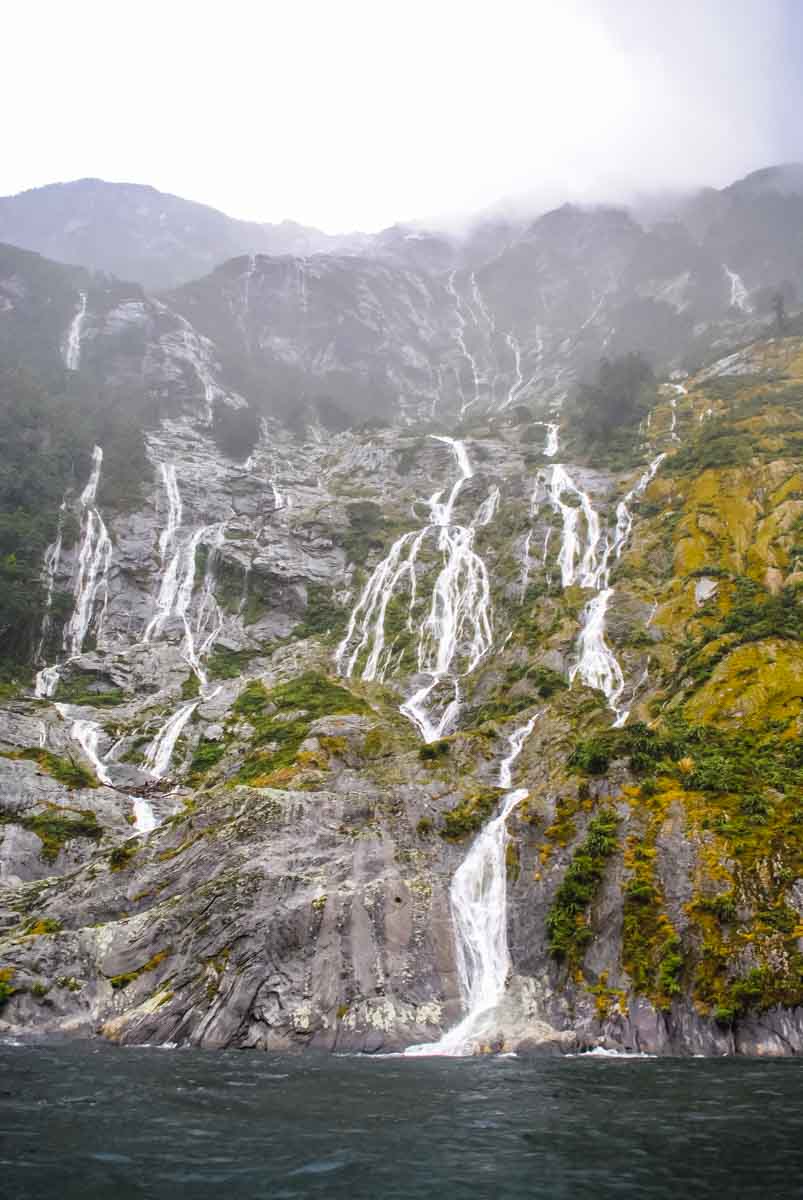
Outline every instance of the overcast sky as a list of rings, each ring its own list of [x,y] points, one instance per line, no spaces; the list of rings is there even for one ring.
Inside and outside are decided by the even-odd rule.
[[[506,198],[527,197],[536,208],[564,200],[618,199],[631,191],[725,183],[764,164],[803,158],[802,0],[319,0],[77,0],[3,0],[3,115],[0,194],[82,176],[147,183],[249,219],[276,221],[287,217],[328,230],[376,229],[411,218],[458,217]]]

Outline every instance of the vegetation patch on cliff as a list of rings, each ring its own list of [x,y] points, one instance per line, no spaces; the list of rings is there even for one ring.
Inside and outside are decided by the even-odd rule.
[[[591,820],[585,839],[575,852],[546,918],[547,939],[550,952],[554,958],[576,967],[581,964],[585,951],[593,936],[589,913],[601,882],[607,862],[616,849],[618,818],[612,810],[606,808]]]
[[[269,691],[259,682],[252,682],[241,692],[233,707],[234,714],[246,718],[254,730],[248,753],[237,776],[237,781],[260,787],[260,779],[267,777],[278,769],[293,766],[302,743],[308,735],[312,722],[323,716],[347,714],[366,714],[371,711],[366,702],[342,686],[315,672],[307,672]]]

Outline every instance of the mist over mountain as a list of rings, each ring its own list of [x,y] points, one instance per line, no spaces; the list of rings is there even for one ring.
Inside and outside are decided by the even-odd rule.
[[[275,226],[235,220],[207,206],[173,196],[139,184],[109,183],[96,179],[85,179],[43,187],[0,199],[0,240],[40,252],[53,260],[80,265],[130,279],[156,290],[180,283],[208,271],[225,259],[244,253],[293,254],[303,255],[338,246],[341,240],[288,221]]]
[[[6,252],[6,334],[38,304],[44,335],[30,351],[34,360],[55,362],[62,354],[70,304],[74,312],[88,295],[82,322],[82,371],[94,373],[98,385],[120,383],[166,395],[166,380],[179,371],[191,391],[214,389],[246,399],[267,416],[323,405],[347,420],[374,416],[394,420],[503,409],[513,400],[555,405],[599,357],[639,350],[661,369],[687,368],[701,362],[712,346],[728,347],[770,316],[770,297],[780,289],[793,305],[803,283],[803,197],[795,186],[801,169],[788,166],[761,171],[720,191],[704,190],[649,226],[621,208],[563,206],[528,221],[483,218],[459,235],[410,225],[338,239],[293,225],[267,226],[237,222],[213,210],[136,186],[86,181],[48,187],[0,201],[0,238],[90,272],[75,274],[70,303],[37,293],[33,275],[47,276],[48,267]],[[63,289],[69,272],[53,273]]]

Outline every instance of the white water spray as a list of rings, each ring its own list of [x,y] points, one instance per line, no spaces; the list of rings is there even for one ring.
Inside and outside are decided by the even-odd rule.
[[[463,307],[460,297],[455,287],[454,282],[456,271],[452,271],[447,280],[447,289],[454,300],[457,328],[454,336],[462,355],[469,365],[472,375],[474,390],[474,396],[467,401],[464,395],[458,371],[458,384],[461,395],[461,403],[460,416],[463,417],[466,411],[478,401],[480,392],[480,378],[475,358],[468,349],[465,341],[466,321],[462,311]]]
[[[730,307],[734,308],[746,314],[752,312],[752,305],[750,304],[748,291],[741,277],[727,266],[723,264],[723,268],[729,280],[730,286]]]
[[[179,707],[167,720],[159,730],[147,750],[144,761],[145,768],[157,779],[164,778],[169,768],[176,744],[186,725],[192,716],[200,701],[194,700]]]
[[[85,319],[87,306],[87,295],[84,291],[79,296],[79,306],[70,324],[64,348],[64,363],[68,370],[75,371],[79,370],[81,347],[81,339],[82,327]]]
[[[70,735],[81,747],[85,755],[91,763],[99,781],[105,785],[111,785],[112,781],[108,771],[99,754],[99,740],[101,729],[97,723],[87,719],[75,719],[71,725]]]
[[[631,534],[633,521],[629,506],[634,500],[642,496],[666,456],[663,452],[653,460],[634,486],[616,508],[616,527],[612,543],[607,538],[599,562],[590,582],[597,590],[597,594],[587,602],[583,612],[582,627],[576,643],[577,659],[569,673],[570,683],[578,674],[586,685],[602,691],[614,716],[614,727],[622,727],[630,712],[619,705],[626,686],[620,665],[605,639],[605,625],[608,608],[614,591],[609,585],[611,554],[619,558]]]
[[[428,679],[400,708],[415,725],[428,743],[444,735],[459,712],[459,677],[470,673],[490,647],[492,639],[490,585],[486,565],[473,548],[476,529],[491,521],[499,502],[499,491],[494,487],[468,526],[453,523],[454,507],[465,481],[473,476],[464,443],[448,437],[436,437],[451,450],[460,473],[445,501],[440,490],[427,500],[430,520],[424,527],[401,535],[372,573],[351,615],[346,633],[334,656],[339,673],[352,676],[364,654],[361,678],[383,680],[393,660],[395,643],[386,644],[385,624],[388,605],[403,582],[408,593],[407,631],[417,633],[417,672]],[[425,537],[435,533],[443,565],[433,585],[428,613],[422,622],[414,621],[417,598],[416,562]],[[444,682],[452,695],[437,716],[430,711],[429,699]],[[455,674],[455,661],[460,658],[463,669]]]
[[[436,1042],[411,1046],[404,1052],[411,1056],[462,1056],[470,1053],[482,1038],[493,1034],[494,1013],[503,997],[511,963],[507,937],[507,873],[506,852],[509,839],[506,819],[529,794],[527,789],[515,789],[503,797],[498,815],[483,828],[473,842],[465,859],[455,873],[450,889],[450,906],[454,925],[459,986],[466,1013],[462,1020]],[[512,768],[539,716],[539,712],[509,737],[509,751],[500,766],[499,787],[508,788],[512,781]]]
[[[112,544],[104,521],[95,503],[103,459],[103,449],[96,445],[93,449],[93,465],[89,480],[80,497],[81,533],[73,591],[74,600],[72,613],[63,633],[63,647],[68,661],[80,655],[89,629],[94,619],[97,645],[101,643],[108,600],[108,575],[112,557]],[[63,664],[54,664],[39,671],[36,676],[35,693],[39,698],[51,697],[55,692]],[[46,556],[49,596],[52,597],[52,589],[61,554],[61,532]]]

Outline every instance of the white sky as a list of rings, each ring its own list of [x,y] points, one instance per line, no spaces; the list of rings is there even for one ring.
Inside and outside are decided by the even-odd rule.
[[[615,198],[631,190],[722,183],[790,153],[777,132],[778,63],[788,0],[396,0],[157,0],[3,0],[3,139],[0,157],[0,195],[82,175],[144,183],[219,207],[234,216],[271,222],[288,217],[332,231],[381,228],[400,220],[464,214],[521,194],[544,200]]]

